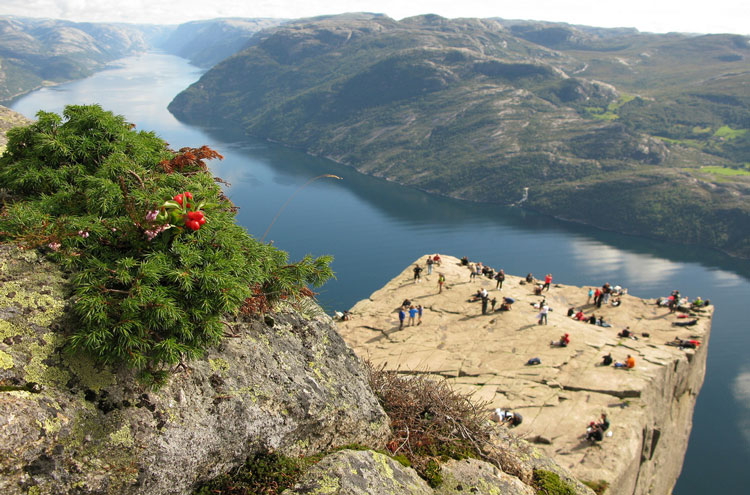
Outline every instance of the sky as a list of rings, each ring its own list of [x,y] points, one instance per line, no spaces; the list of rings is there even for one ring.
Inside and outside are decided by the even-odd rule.
[[[2,0],[0,15],[11,15],[65,19],[76,21],[176,24],[194,20],[222,17],[258,17],[297,18],[348,12],[372,12],[383,13],[395,19],[430,13],[450,18],[463,17],[494,17],[551,21],[602,27],[635,27],[641,31],[652,32],[729,33],[750,34],[750,0],[718,0],[695,2],[682,0],[424,0],[174,0]]]

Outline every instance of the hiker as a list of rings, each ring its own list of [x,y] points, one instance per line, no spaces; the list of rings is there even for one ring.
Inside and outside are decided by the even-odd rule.
[[[403,330],[404,323],[406,316],[406,310],[405,312],[403,305],[399,310],[399,322],[400,322],[399,326],[399,330]]]
[[[587,320],[588,323],[591,324],[596,324],[597,318],[593,313]]]
[[[529,272],[526,277],[525,279],[527,283],[532,283],[534,282],[534,278],[531,272]]]
[[[556,347],[567,347],[570,342],[570,338],[568,333],[565,333],[564,335],[560,337],[559,341],[552,341],[551,340],[550,345]]]
[[[626,327],[626,328],[620,331],[617,335],[618,337],[625,338],[632,338],[636,340],[637,340],[636,336],[630,331],[629,327]]]
[[[567,315],[568,317],[572,317],[574,316],[576,312],[574,307],[570,307],[568,310]]]
[[[593,298],[594,293],[594,289],[592,288],[591,287],[588,291],[588,296],[587,303],[588,305],[591,301],[592,296]]]
[[[500,269],[496,275],[495,276],[495,280],[497,281],[496,285],[496,289],[502,290],[502,286],[505,279],[504,269]]]
[[[603,316],[599,316],[596,323],[599,326],[606,327],[610,327],[613,326],[609,323],[605,321]]]
[[[468,257],[465,256],[461,258],[460,262],[462,266],[467,266],[469,265],[469,261]]]
[[[439,293],[442,293],[443,287],[445,283],[445,276],[442,274],[440,274],[438,278],[438,281]]]
[[[586,318],[582,310],[579,310],[574,316],[573,318],[579,321],[584,321]]]
[[[421,281],[421,273],[423,269],[417,264],[415,264],[415,266],[413,270],[414,274],[414,282],[417,283]]]
[[[427,275],[431,275],[434,263],[432,256],[428,256],[428,258],[426,262],[427,268]]]
[[[590,441],[595,442],[602,441],[604,437],[603,431],[598,427],[596,423],[592,421],[589,425],[586,430],[586,439]]]
[[[549,308],[544,301],[543,301],[541,305],[539,314],[538,315],[538,323],[539,325],[543,324],[547,325],[548,321],[548,316]]]
[[[487,314],[487,309],[489,301],[489,297],[487,292],[485,291],[487,290],[483,290],[481,298],[482,315]]]
[[[493,297],[490,302],[491,306],[491,311],[493,312],[495,311],[495,307],[497,302],[497,299],[494,297]]]
[[[549,273],[545,275],[545,279],[543,287],[543,291],[545,288],[548,292],[550,287],[552,279],[552,275]]]
[[[417,306],[418,316],[418,320],[417,325],[419,325],[422,323],[423,307],[421,304]]]
[[[404,308],[409,308],[407,307],[411,306],[411,302],[408,298],[403,301],[401,306]]]
[[[604,356],[603,356],[601,364],[603,366],[609,366],[613,363],[613,359],[611,353],[611,352]]]
[[[418,312],[418,311],[412,304],[409,309],[409,326],[414,326],[415,324],[415,318]]]
[[[534,294],[537,295],[541,295],[543,290],[543,284],[536,284],[534,290]]]
[[[439,266],[441,265],[441,259],[439,255],[439,254],[436,253],[433,257],[433,260],[436,265]]]

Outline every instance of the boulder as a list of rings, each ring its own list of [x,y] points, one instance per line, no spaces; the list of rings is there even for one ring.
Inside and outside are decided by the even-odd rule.
[[[155,391],[145,388],[129,370],[104,367],[85,356],[71,354],[64,350],[66,333],[76,323],[69,312],[70,290],[65,273],[35,252],[0,245],[0,493],[9,495],[27,493],[82,494],[105,493],[169,495],[190,493],[195,484],[231,470],[253,453],[275,451],[293,455],[324,451],[343,444],[381,445],[388,432],[388,419],[369,388],[360,361],[338,335],[331,320],[314,304],[305,313],[288,308],[266,317],[228,318],[226,339],[202,358],[177,367],[166,385]]]

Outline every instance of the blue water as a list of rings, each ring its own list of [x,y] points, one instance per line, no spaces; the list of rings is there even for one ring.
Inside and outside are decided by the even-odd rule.
[[[336,278],[320,289],[319,300],[328,310],[348,308],[386,283],[417,257],[434,252],[478,260],[516,275],[553,273],[556,282],[578,285],[600,285],[606,281],[627,287],[633,295],[648,298],[664,295],[678,287],[684,296],[708,298],[717,305],[709,349],[707,377],[697,403],[690,443],[681,477],[674,492],[680,495],[746,491],[750,458],[750,362],[745,356],[750,339],[744,308],[750,301],[750,262],[734,259],[713,251],[621,235],[558,221],[516,209],[476,204],[436,197],[359,174],[347,167],[275,145],[243,137],[236,129],[202,129],[181,124],[165,108],[173,96],[199,78],[201,71],[178,57],[153,53],[122,60],[86,80],[38,90],[13,102],[9,107],[32,118],[38,110],[60,112],[66,104],[97,103],[136,124],[139,129],[153,130],[175,149],[206,144],[222,153],[226,159],[211,164],[213,173],[232,183],[226,192],[240,208],[238,220],[253,236],[260,238],[289,197],[298,192],[267,233],[266,239],[290,253],[292,260],[307,255],[333,254]],[[344,179],[319,178],[300,190],[308,180],[322,174],[336,174]]]

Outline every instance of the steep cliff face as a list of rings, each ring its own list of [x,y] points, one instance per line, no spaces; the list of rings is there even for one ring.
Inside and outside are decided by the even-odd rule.
[[[335,446],[354,443],[380,446],[388,431],[388,419],[368,387],[359,360],[342,341],[325,315],[283,311],[265,319],[228,320],[227,331],[232,333],[220,348],[176,371],[168,384],[156,392],[145,389],[127,372],[107,369],[79,356],[71,356],[63,350],[64,335],[71,324],[66,307],[66,275],[31,251],[23,252],[0,245],[0,469],[0,491],[4,494],[41,493],[94,493],[167,494],[188,493],[195,483],[227,472],[255,452],[280,451],[292,455],[324,451]]]
[[[353,319],[339,323],[339,331],[359,355],[368,355],[372,362],[405,373],[426,373],[447,378],[458,389],[488,403],[488,408],[510,409],[522,413],[524,420],[513,432],[530,441],[581,480],[609,482],[611,494],[660,495],[670,493],[680,473],[692,425],[693,408],[705,375],[712,306],[683,319],[652,302],[625,295],[620,306],[603,305],[599,309],[587,300],[587,289],[556,284],[542,296],[535,295],[532,287],[522,279],[507,274],[501,290],[496,289],[496,282],[482,276],[469,279],[469,269],[452,257],[444,256],[442,265],[420,283],[413,283],[412,265],[379,290],[352,308]],[[421,325],[400,329],[395,309],[406,299],[425,308]],[[480,302],[466,299],[484,287],[493,298],[513,297],[512,311],[481,311]],[[586,426],[604,413],[609,416],[611,436],[596,444],[583,438]],[[603,317],[612,326],[604,327],[576,321],[565,315],[569,307]],[[621,363],[631,354],[637,365],[628,371],[600,365],[603,356],[609,353]],[[544,297],[552,309],[546,325],[537,325],[538,309],[532,306]],[[685,349],[665,344],[677,338],[700,341],[697,349]],[[549,344],[567,333],[572,341],[566,348]],[[448,283],[441,293],[437,287],[437,272],[445,275]],[[622,338],[616,334],[628,326],[636,338]],[[673,325],[696,318],[696,325],[687,327]],[[526,364],[531,357],[538,357],[542,363],[534,367]],[[424,266],[425,257],[416,261]]]

